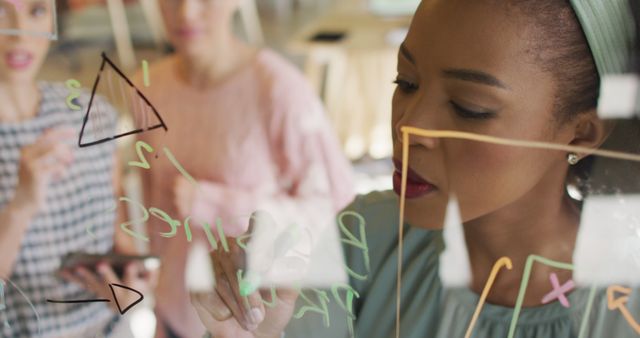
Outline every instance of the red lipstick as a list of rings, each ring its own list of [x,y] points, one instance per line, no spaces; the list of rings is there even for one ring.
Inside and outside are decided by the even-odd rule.
[[[407,174],[407,180],[405,197],[411,199],[418,198],[436,191],[437,187],[422,177],[409,167]],[[402,162],[398,160],[394,159],[395,170],[393,177],[393,187],[395,192],[401,197],[402,168]]]

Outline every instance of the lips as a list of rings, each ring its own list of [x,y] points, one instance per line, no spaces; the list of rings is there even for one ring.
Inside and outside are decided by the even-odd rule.
[[[33,54],[27,51],[21,50],[14,50],[5,54],[5,61],[9,68],[16,70],[22,70],[28,68],[32,64],[33,60]]]
[[[177,35],[181,37],[182,38],[193,38],[200,34],[201,30],[193,27],[182,27],[176,30]]]
[[[408,167],[405,197],[410,199],[422,197],[436,191],[437,187],[433,184],[423,178],[410,168]],[[400,197],[401,193],[402,173],[402,162],[398,160],[394,159],[395,169],[393,177],[393,184],[394,190]]]

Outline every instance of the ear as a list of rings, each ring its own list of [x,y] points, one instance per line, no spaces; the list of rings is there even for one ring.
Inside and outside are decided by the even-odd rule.
[[[592,149],[596,149],[600,147],[611,133],[614,126],[613,121],[600,119],[597,114],[596,110],[594,109],[577,117],[573,123],[573,139],[570,143],[570,145],[583,147]],[[582,154],[582,158],[588,154]]]

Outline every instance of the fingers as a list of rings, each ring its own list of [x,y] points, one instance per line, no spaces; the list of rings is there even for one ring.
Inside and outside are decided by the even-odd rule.
[[[56,144],[63,144],[69,147],[73,147],[74,145],[73,141],[76,136],[74,129],[67,127],[62,127],[58,128],[54,128],[46,130],[35,142],[33,146],[41,147],[45,145]]]
[[[219,321],[224,321],[232,317],[232,313],[224,302],[220,297],[218,293],[214,291],[214,292],[191,294],[192,304],[199,306],[216,320]]]
[[[240,295],[239,271],[244,265],[243,261],[244,257],[237,246],[230,246],[231,253],[220,259],[214,259],[214,268],[216,271],[216,289],[222,299],[228,306],[237,320],[246,330],[253,331],[264,320],[265,312],[261,297],[259,293],[255,292],[245,297]]]
[[[216,317],[210,312],[208,307],[203,300],[201,294],[191,294],[190,297],[192,306],[193,306],[201,320],[205,326],[208,330],[212,330],[216,325],[218,321]]]
[[[76,132],[73,128],[67,127],[60,127],[58,128],[52,128],[45,131],[39,139],[47,142],[57,142],[64,141],[73,140],[73,138],[77,136]]]
[[[299,295],[299,290],[293,289],[277,289],[276,292],[278,300],[286,304],[291,306],[295,306],[296,301]]]
[[[36,175],[39,173],[58,178],[62,176],[69,164],[71,164],[74,158],[72,147],[66,144],[52,141],[53,142],[39,142],[31,146],[24,148],[21,157],[22,165],[26,166],[28,170]]]
[[[201,321],[208,331],[213,334],[217,334],[216,330],[220,327],[220,322],[208,311],[206,306],[202,302],[201,298],[191,294],[191,301],[192,305]]]
[[[50,143],[39,143],[24,148],[22,154],[22,160],[28,162],[39,162],[40,165],[48,164],[55,161],[70,162],[73,158],[73,154],[71,146],[62,143],[52,142]]]
[[[241,302],[244,306],[244,310],[249,312],[245,314],[252,323],[257,325],[262,321],[264,316],[263,311],[264,310],[261,295],[255,290],[251,290],[248,295],[244,293],[248,290],[242,290],[240,281],[244,279],[243,278],[240,273],[247,274],[246,263],[246,255],[243,249],[239,247],[234,240],[230,245],[229,259],[221,261],[221,265],[227,278],[231,283],[236,301]]]
[[[117,284],[121,284],[120,278],[117,275],[113,269],[109,264],[105,263],[100,263],[99,265],[98,263],[97,271],[102,278],[102,283],[105,284],[111,284],[115,283]]]
[[[238,303],[233,293],[233,290],[230,284],[231,282],[228,280],[218,259],[214,258],[213,261],[216,280],[216,285],[215,290],[236,319],[244,328],[248,330],[248,320],[245,316],[245,312],[243,309],[242,302]]]
[[[54,129],[46,131],[36,142],[21,148],[18,178],[19,181],[14,198],[15,203],[27,208],[27,210],[34,211],[39,210],[45,206],[48,187],[52,180],[60,179],[65,173],[68,167],[72,162],[74,157],[72,139],[73,134],[71,129],[66,128],[64,129]]]
[[[247,331],[255,331],[264,320],[266,313],[261,293],[256,289],[247,290],[246,285],[241,287],[241,283],[246,284],[246,266],[246,255],[245,250],[232,239],[229,243],[229,252],[217,251],[212,253],[216,282],[216,291],[219,298],[226,306],[239,324]],[[249,234],[251,234],[255,227],[255,222],[260,216],[268,222],[268,218],[257,213],[252,216],[249,226]]]
[[[83,285],[84,284],[82,280],[74,275],[74,273],[70,270],[66,269],[59,272],[59,276],[68,281],[74,283],[81,285]]]
[[[214,337],[226,338],[231,337],[237,338],[252,337],[252,335],[243,334],[238,331],[239,326],[236,320],[230,314],[225,318],[224,311],[225,305],[215,292],[208,294],[191,294],[191,302],[203,324],[212,335]],[[211,312],[218,310],[223,311],[224,312]],[[224,318],[226,319],[217,319],[219,318]]]
[[[55,156],[59,157],[59,160],[63,160],[66,158],[71,158],[73,154],[72,152],[73,146],[71,142],[74,135],[73,129],[67,128],[59,128],[55,129],[51,129],[44,132],[43,134],[34,144],[26,148],[31,150],[30,155],[34,158],[40,158],[46,155]]]
[[[78,267],[74,269],[75,275],[80,282],[80,284],[84,285],[87,289],[98,295],[102,295],[107,285],[107,284],[99,279],[97,276],[86,268],[82,267]]]

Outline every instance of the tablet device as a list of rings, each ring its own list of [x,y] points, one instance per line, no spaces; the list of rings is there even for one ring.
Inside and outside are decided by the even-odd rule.
[[[160,263],[159,257],[150,255],[125,255],[113,253],[101,254],[90,254],[82,252],[75,253],[68,253],[62,260],[60,270],[70,269],[82,266],[95,273],[98,264],[103,262],[109,264],[117,275],[121,278],[124,276],[124,270],[127,265],[132,262],[140,262],[144,270],[153,270],[159,267]]]
[[[346,34],[345,32],[331,31],[320,31],[313,35],[310,39],[310,41],[315,42],[322,42],[333,43],[342,41],[345,38]]]

